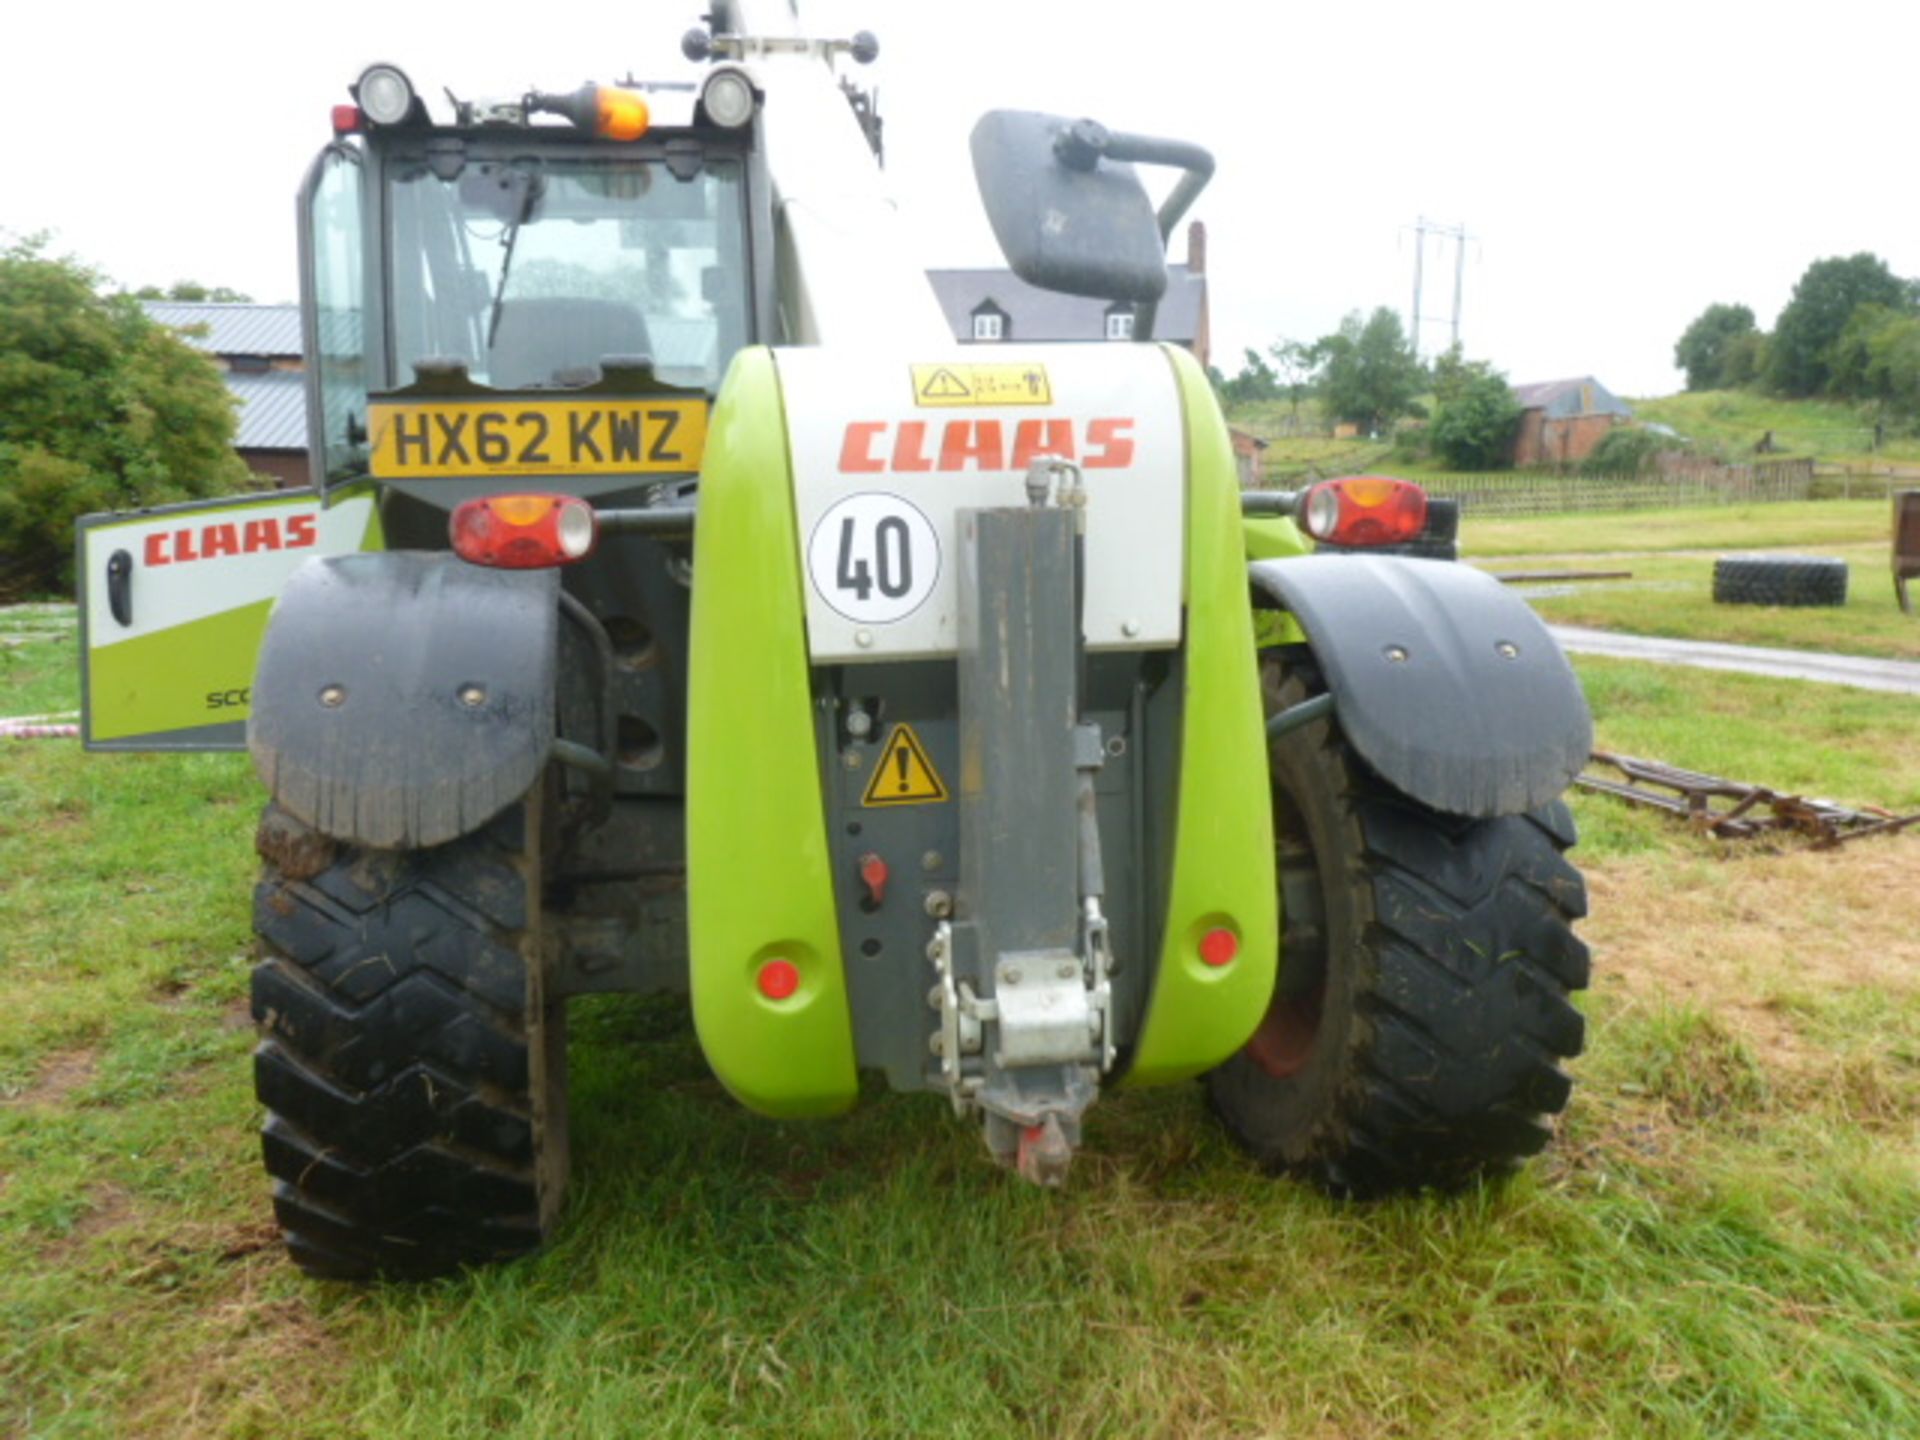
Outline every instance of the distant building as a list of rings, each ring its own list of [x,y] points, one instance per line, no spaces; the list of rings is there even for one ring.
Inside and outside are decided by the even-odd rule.
[[[1241,488],[1255,488],[1261,484],[1263,464],[1263,452],[1268,448],[1269,442],[1239,427],[1228,426]]]
[[[1590,375],[1580,378],[1519,385],[1513,388],[1522,410],[1513,445],[1513,464],[1518,467],[1546,464],[1571,464],[1586,458],[1615,426],[1632,417],[1632,409]]]
[[[239,405],[235,450],[250,469],[283,489],[309,484],[300,314],[297,306],[201,302],[146,301],[142,304],[150,317],[176,331],[204,330],[200,334],[182,333],[187,343],[214,357]]]
[[[930,270],[929,278],[957,341],[964,344],[1132,340],[1136,309],[1132,304],[1067,295],[1031,286],[1003,268]],[[1187,263],[1168,265],[1168,283],[1155,317],[1154,338],[1184,346],[1205,366],[1210,358],[1209,311],[1205,264],[1206,233],[1198,221],[1189,224]]]

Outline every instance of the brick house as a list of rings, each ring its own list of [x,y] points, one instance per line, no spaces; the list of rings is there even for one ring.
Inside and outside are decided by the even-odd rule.
[[[1067,295],[1030,286],[1005,268],[929,270],[929,279],[956,338],[962,344],[1082,341],[1125,341],[1133,338],[1134,305]],[[1155,338],[1184,346],[1205,366],[1210,358],[1209,309],[1205,265],[1205,226],[1196,220],[1187,227],[1188,257],[1185,264],[1168,265],[1168,284],[1156,313]]]
[[[1586,458],[1615,426],[1632,417],[1632,409],[1590,375],[1578,378],[1514,386],[1514,392],[1522,410],[1513,445],[1512,463],[1517,467],[1574,463]]]
[[[212,356],[223,372],[223,379],[239,403],[235,449],[248,468],[280,489],[309,484],[300,314],[297,306],[238,303],[147,301],[142,303],[150,318],[178,332],[193,347]]]

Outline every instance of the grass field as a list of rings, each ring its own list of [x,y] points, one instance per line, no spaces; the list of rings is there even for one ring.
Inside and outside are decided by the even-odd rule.
[[[1461,535],[1462,557],[1498,573],[1591,569],[1630,570],[1631,580],[1575,583],[1570,594],[1538,594],[1531,603],[1548,621],[1601,627],[1630,633],[1920,660],[1920,620],[1898,610],[1889,576],[1890,516],[1885,502],[1832,500],[1810,502],[1517,520],[1464,520]],[[1840,608],[1718,605],[1711,600],[1714,556],[1770,550],[1845,558],[1850,568],[1848,604]]]
[[[1885,500],[1823,500],[1601,514],[1576,514],[1526,519],[1463,519],[1461,534],[1462,557],[1475,560],[1520,555],[1578,555],[1698,549],[1731,552],[1791,547],[1821,554],[1826,547],[1877,545],[1881,571],[1887,570],[1892,514]]]
[[[1712,556],[1641,555],[1603,561],[1605,567],[1631,570],[1632,580],[1575,583],[1568,594],[1537,594],[1530,598],[1536,610],[1548,621],[1598,627],[1632,633],[1920,661],[1920,620],[1899,611],[1887,576],[1884,546],[1822,546],[1817,553],[1847,560],[1850,568],[1849,601],[1843,608],[1716,605],[1712,598]],[[1490,565],[1493,570],[1532,569],[1524,563],[1510,560]],[[1557,560],[1542,569],[1562,568],[1568,562]]]
[[[1687,438],[1724,452],[1731,461],[1751,457],[1755,446],[1771,431],[1774,450],[1784,455],[1809,457],[1842,466],[1920,465],[1920,436],[1889,432],[1878,450],[1873,448],[1874,408],[1826,400],[1797,400],[1742,391],[1706,391],[1630,401],[1638,421],[1666,423]]]
[[[1725,848],[1600,797],[1576,796],[1593,899],[1589,1054],[1557,1145],[1514,1182],[1466,1195],[1347,1206],[1253,1172],[1206,1117],[1194,1086],[1119,1096],[1096,1107],[1074,1181],[1059,1195],[1016,1187],[936,1098],[874,1095],[848,1120],[799,1126],[748,1117],[710,1079],[677,1004],[606,999],[575,1007],[575,1190],[556,1246],[516,1267],[421,1288],[362,1291],[302,1281],[279,1254],[257,1162],[245,1011],[254,783],[243,757],[83,756],[70,741],[0,743],[0,1435],[738,1435],[799,1436],[1893,1436],[1920,1433],[1920,955],[1911,900],[1920,836],[1876,840],[1828,853]],[[1605,745],[1856,802],[1920,807],[1920,731],[1901,697],[1604,661],[1579,662]],[[71,642],[40,640],[0,651],[0,715],[72,708]]]
[[[1862,472],[1920,470],[1920,437],[1892,426],[1874,447],[1875,408],[1821,399],[1797,400],[1743,391],[1708,391],[1630,400],[1636,422],[1666,424],[1704,452],[1737,464],[1759,458],[1812,458],[1826,465]],[[1271,441],[1264,457],[1269,470],[1282,479],[1311,464],[1330,474],[1329,466],[1357,472],[1372,470],[1413,478],[1449,474],[1437,460],[1391,460],[1392,442],[1368,443],[1289,433],[1289,423],[1323,432],[1325,427],[1316,402],[1304,400],[1296,421],[1288,401],[1258,402],[1232,407],[1232,422]],[[1766,457],[1756,457],[1755,447],[1771,433],[1773,449]]]

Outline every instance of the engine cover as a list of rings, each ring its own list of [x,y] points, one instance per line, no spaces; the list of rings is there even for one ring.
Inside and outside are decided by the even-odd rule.
[[[1078,465],[1086,494],[1084,635],[1090,651],[1171,648],[1180,643],[1184,561],[1186,442],[1182,404],[1171,362],[1158,346],[1089,344],[993,352],[985,361],[980,349],[908,359],[856,358],[821,350],[776,350],[789,430],[810,653],[817,664],[952,656],[958,643],[957,511],[1026,504],[1025,476],[1033,460],[1051,455]]]

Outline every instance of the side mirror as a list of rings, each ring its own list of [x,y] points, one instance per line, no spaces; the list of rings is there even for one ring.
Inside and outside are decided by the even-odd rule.
[[[1029,112],[993,111],[983,116],[972,132],[971,147],[976,177],[992,228],[1011,269],[1022,279],[1043,289],[1152,306],[1166,288],[1165,244],[1167,236],[1212,175],[1213,159],[1203,148],[1182,142],[1111,132],[1095,122]],[[1186,172],[1156,216],[1134,163],[1173,164]],[[1151,309],[1141,310],[1147,333],[1136,323],[1136,338],[1151,334]]]

